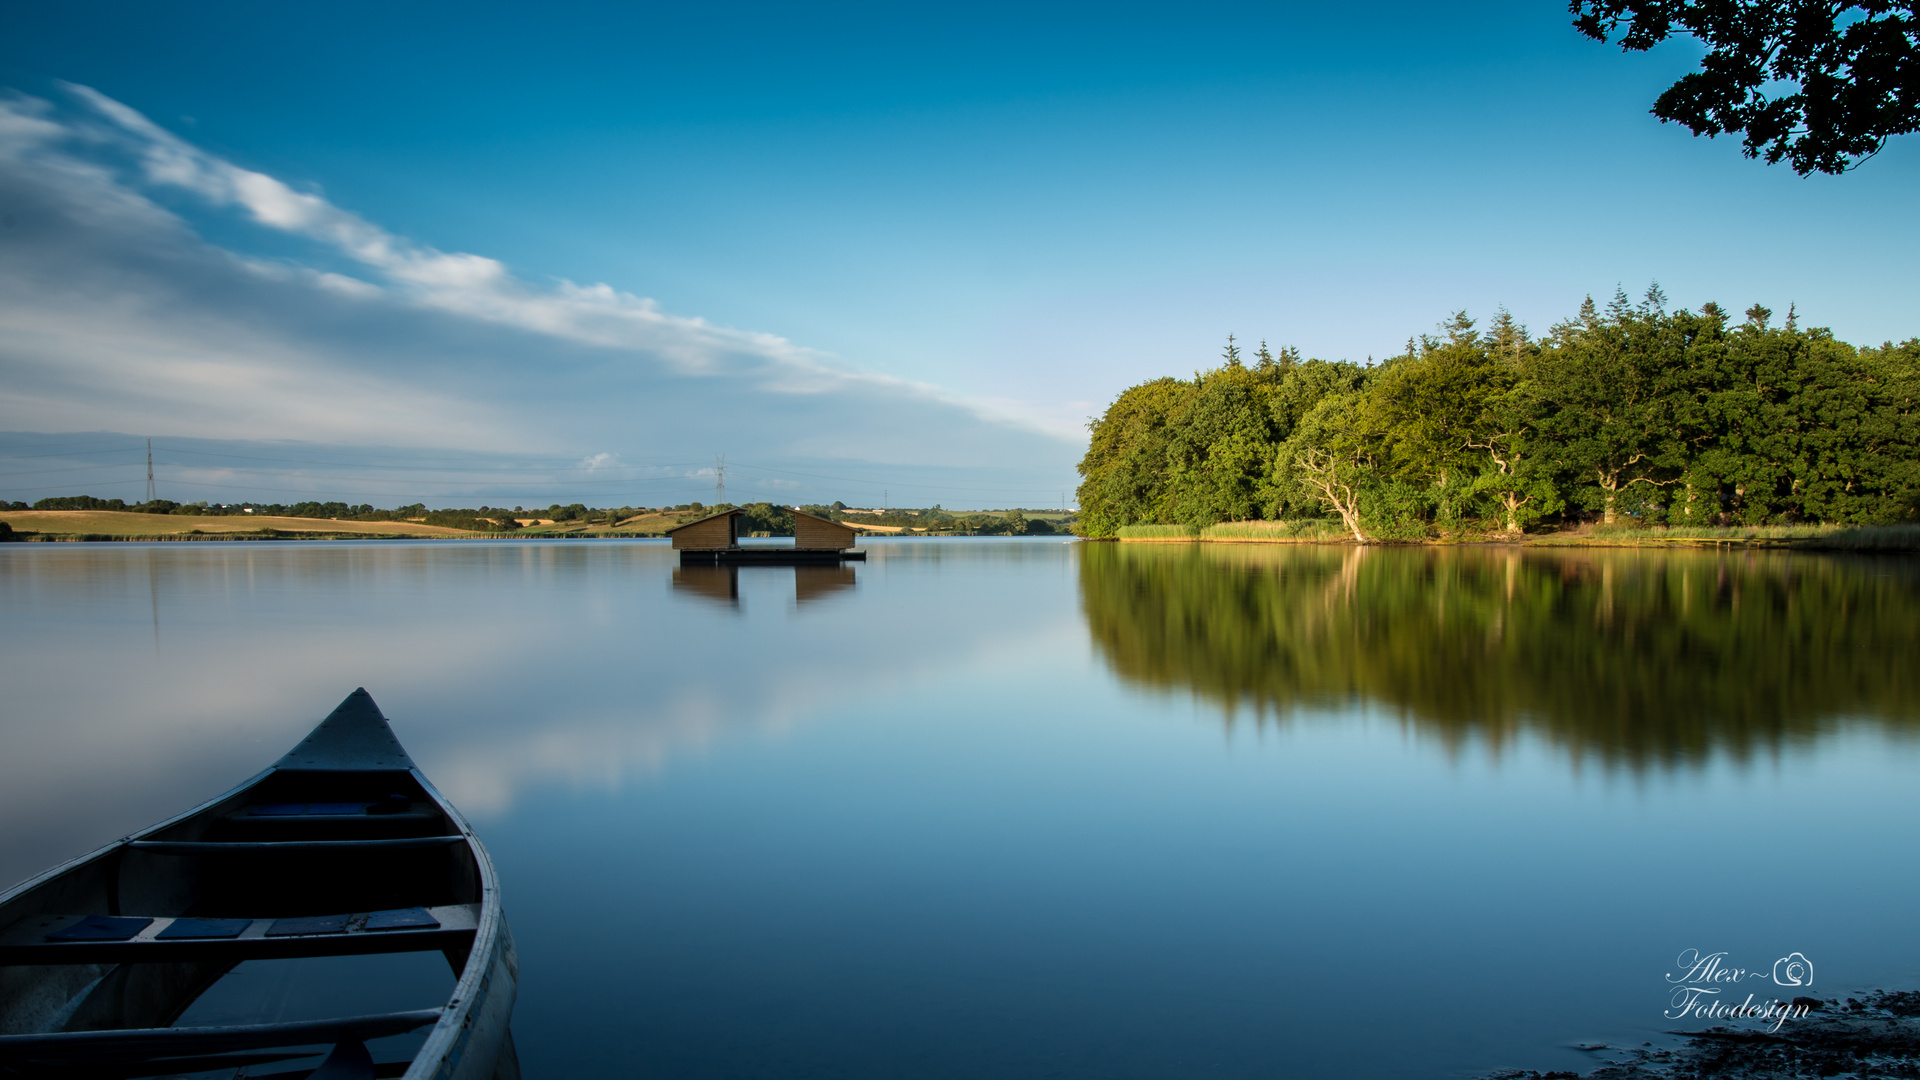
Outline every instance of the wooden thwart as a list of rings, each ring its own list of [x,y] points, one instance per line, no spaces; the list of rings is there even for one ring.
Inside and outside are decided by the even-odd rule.
[[[72,1063],[184,1056],[332,1043],[348,1037],[363,1041],[407,1033],[439,1022],[443,1009],[431,1009],[322,1020],[252,1025],[104,1030],[12,1035],[0,1035],[0,1062],[50,1060]]]
[[[442,950],[469,945],[478,926],[479,904],[464,904],[422,908],[437,925],[379,929],[381,912],[338,917],[346,928],[337,932],[289,933],[283,925],[295,920],[267,918],[248,920],[248,926],[236,935],[215,937],[171,937],[166,935],[178,923],[196,920],[154,918],[128,940],[47,940],[84,917],[54,915],[27,919],[11,927],[0,943],[0,964],[89,964],[200,961],[240,962],[250,960]]]
[[[428,848],[464,843],[468,837],[457,835],[439,836],[352,840],[252,841],[218,842],[196,841],[129,841],[124,845],[127,850],[159,855],[196,856],[246,854],[306,854],[332,851],[353,853]]]

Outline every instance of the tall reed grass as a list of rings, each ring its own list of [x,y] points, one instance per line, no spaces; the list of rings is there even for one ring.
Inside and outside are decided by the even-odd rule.
[[[1199,531],[1192,526],[1175,524],[1164,525],[1158,524],[1123,526],[1116,530],[1116,536],[1122,540],[1141,540],[1180,541],[1199,539]]]
[[[1839,527],[1830,525],[1785,525],[1717,527],[1677,527],[1617,525],[1595,525],[1588,535],[1593,540],[1712,541],[1730,542],[1771,541],[1795,541],[1816,539],[1839,531]]]
[[[1344,540],[1352,538],[1339,521],[1331,519],[1308,519],[1299,521],[1279,521],[1257,520],[1218,523],[1200,531],[1200,539],[1218,541],[1308,542]]]
[[[1595,526],[1585,537],[1541,538],[1541,542],[1646,544],[1651,546],[1663,543],[1724,543],[1790,547],[1811,550],[1920,553],[1920,524],[1846,527],[1831,525],[1688,527]]]
[[[1920,553],[1920,523],[1884,526],[1872,526],[1844,529],[1827,534],[1807,546],[1828,550],[1872,552],[1901,552]]]

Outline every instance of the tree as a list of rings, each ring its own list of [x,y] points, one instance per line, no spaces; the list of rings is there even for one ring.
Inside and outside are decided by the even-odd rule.
[[[1401,516],[1424,515],[1424,504],[1437,508],[1439,521],[1448,526],[1461,519],[1464,499],[1474,491],[1474,474],[1484,459],[1479,445],[1487,441],[1480,425],[1487,400],[1497,384],[1511,381],[1488,356],[1485,345],[1464,311],[1442,325],[1445,341],[1428,339],[1421,343],[1419,354],[1394,358],[1385,364],[1369,392],[1369,426],[1377,435],[1384,465],[1409,487],[1415,505],[1403,507]]]
[[[1128,388],[1097,418],[1089,422],[1090,444],[1077,469],[1083,480],[1076,492],[1083,510],[1084,535],[1110,538],[1118,527],[1155,520],[1165,477],[1165,446],[1170,413],[1185,391],[1185,384],[1174,378],[1162,378]]]
[[[1692,34],[1708,49],[1699,70],[1686,74],[1659,96],[1651,111],[1664,122],[1680,122],[1696,135],[1745,134],[1743,153],[1774,164],[1786,159],[1803,176],[1816,171],[1839,175],[1880,151],[1888,138],[1920,129],[1920,30],[1912,0],[1571,0],[1569,8],[1581,33],[1603,44],[1618,34],[1622,49],[1643,52],[1678,32]]]
[[[1663,465],[1672,465],[1679,449],[1672,422],[1671,370],[1685,365],[1684,341],[1667,318],[1634,310],[1619,292],[1603,317],[1593,310],[1591,298],[1583,306],[1579,322],[1558,325],[1552,339],[1532,367],[1541,406],[1541,428],[1555,444],[1562,466],[1577,482],[1590,481],[1604,524],[1616,524],[1623,494],[1637,485],[1661,486],[1675,481],[1658,475]]]
[[[1362,494],[1373,477],[1373,463],[1359,429],[1359,413],[1364,401],[1358,393],[1328,395],[1304,417],[1276,464],[1310,499],[1316,500],[1338,515],[1344,526],[1362,545],[1370,541],[1361,519]]]
[[[1166,490],[1160,501],[1159,519],[1167,523],[1183,523],[1201,527],[1225,520],[1243,520],[1260,517],[1264,484],[1275,452],[1270,413],[1264,402],[1265,386],[1259,376],[1236,363],[1197,376],[1174,414],[1166,451]]]

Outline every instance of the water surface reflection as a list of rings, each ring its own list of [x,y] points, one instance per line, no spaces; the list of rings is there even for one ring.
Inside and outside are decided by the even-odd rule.
[[[713,601],[729,608],[737,607],[740,600],[740,579],[743,572],[751,576],[792,578],[795,603],[801,605],[826,598],[851,589],[856,585],[856,568],[851,565],[803,565],[791,567],[725,565],[673,566],[671,583],[677,592],[690,597]]]
[[[1417,729],[1456,746],[1477,739],[1499,748],[1525,731],[1544,735],[1578,760],[1589,756],[1631,767],[1700,763],[1717,752],[1743,759],[1855,723],[1910,737],[1920,730],[1920,673],[1910,661],[1920,617],[1920,575],[1910,560],[1837,558],[1762,552],[1385,548],[1222,545],[1088,544],[1079,564],[1082,599],[1090,633],[1112,668],[1131,685],[1189,692],[1218,705],[1230,724],[1241,713],[1274,718],[1355,701],[1390,707]]]
[[[792,1077],[1422,1077],[1471,1075],[1498,1067],[1591,1068],[1571,1043],[1660,1038],[1666,965],[1688,946],[1814,959],[1826,994],[1869,985],[1920,986],[1919,868],[1900,854],[1920,844],[1920,750],[1909,648],[1920,586],[1909,563],[1687,553],[1198,548],[982,538],[873,542],[863,565],[689,575],[663,542],[1,545],[0,877],[15,880],[227,788],[281,754],[354,685],[372,690],[416,761],[472,817],[500,867],[523,965],[514,1034],[530,1076]]]

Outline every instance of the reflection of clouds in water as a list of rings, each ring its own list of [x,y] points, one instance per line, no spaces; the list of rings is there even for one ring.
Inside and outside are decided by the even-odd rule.
[[[946,674],[953,680],[1050,664],[1064,651],[1085,651],[1084,635],[1068,617],[1007,634],[984,633],[961,647],[933,650],[915,661],[875,666],[868,655],[855,651],[842,653],[831,663],[759,664],[750,676],[676,686],[660,704],[624,710],[603,706],[541,717],[526,724],[498,717],[489,730],[432,731],[431,759],[416,749],[414,755],[445,794],[466,813],[479,820],[505,815],[522,792],[552,783],[608,790],[660,773],[673,759],[706,753],[716,743],[742,735],[779,736],[803,724],[845,713],[870,711]]]
[[[1027,664],[1043,653],[1085,649],[1070,602],[1037,605],[1030,565],[1058,589],[1067,548],[984,545],[964,552],[937,544],[882,554],[851,589],[834,567],[798,608],[802,581],[790,569],[743,574],[741,610],[674,600],[674,554],[662,545],[516,543],[443,545],[361,544],[116,546],[9,552],[0,558],[0,599],[16,617],[0,628],[11,705],[0,724],[0,877],[21,876],[178,811],[255,773],[286,750],[353,687],[366,685],[426,773],[470,814],[503,815],[526,790],[549,783],[614,789],[733,736],[777,734],[823,714],[887,708],[939,673]],[[162,624],[158,656],[152,640],[155,604]],[[950,574],[971,573],[960,590]]]
[[[671,757],[704,751],[727,724],[728,709],[717,695],[689,688],[659,708],[640,714],[601,713],[538,717],[530,727],[482,733],[441,748],[429,774],[445,794],[466,813],[478,820],[501,815],[510,809],[518,793],[534,785],[559,781],[576,788],[618,789],[633,777],[657,774]]]
[[[123,647],[119,670],[102,671],[98,654],[54,635],[37,642],[8,641],[9,707],[0,727],[0,850],[41,847],[56,837],[70,837],[47,858],[21,867],[0,860],[0,877],[20,877],[47,863],[171,815],[250,776],[284,753],[355,686],[382,687],[455,680],[474,665],[497,662],[510,644],[478,627],[445,627],[433,651],[418,650],[408,630],[378,628],[344,637],[327,630],[284,630],[268,635],[194,630],[201,648],[168,647],[159,659]],[[123,645],[132,646],[146,627],[132,626]],[[394,722],[404,737],[412,726],[403,712]]]

